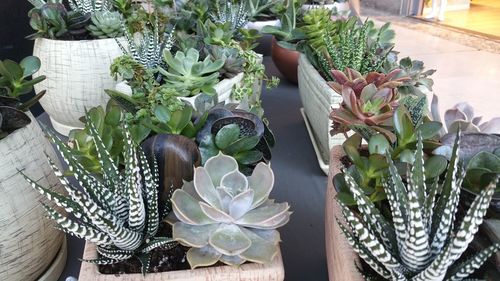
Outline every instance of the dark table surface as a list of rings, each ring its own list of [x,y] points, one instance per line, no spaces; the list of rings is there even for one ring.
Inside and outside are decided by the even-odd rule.
[[[324,200],[327,178],[320,169],[302,117],[300,111],[301,103],[297,86],[282,79],[279,87],[272,90],[264,89],[262,94],[263,106],[272,129],[276,135],[277,143],[273,150],[272,167],[276,177],[275,185],[271,197],[280,202],[286,201],[290,203],[293,212],[290,222],[280,230],[282,240],[281,247],[285,270],[285,281],[317,281],[328,280],[324,240]],[[83,240],[68,236],[68,255],[66,267],[59,280],[63,281],[70,276],[78,277],[84,244]],[[270,58],[266,56],[264,60],[267,74],[281,77]],[[49,124],[48,115],[44,114],[38,118],[42,123]]]

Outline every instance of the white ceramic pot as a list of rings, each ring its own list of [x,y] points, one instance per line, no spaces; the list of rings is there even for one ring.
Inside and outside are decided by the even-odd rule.
[[[29,125],[12,133],[0,141],[0,276],[0,280],[39,280],[40,276],[47,276],[41,280],[57,280],[63,269],[66,261],[66,257],[54,259],[59,252],[66,252],[66,249],[61,249],[65,234],[55,228],[53,223],[46,217],[46,213],[40,201],[48,203],[43,195],[31,187],[20,173],[20,171],[43,186],[60,192],[62,188],[48,163],[45,153],[58,164],[58,159],[52,147],[33,116],[29,114],[32,121]],[[50,277],[45,273],[51,270]]]
[[[345,137],[339,134],[333,137],[330,134],[331,127],[332,123],[329,117],[332,108],[338,108],[342,101],[342,97],[329,87],[327,83],[315,68],[311,64],[305,55],[301,54],[299,59],[298,74],[298,79],[299,91],[305,114],[307,124],[310,130],[310,136],[317,152],[318,160],[323,171],[326,173],[328,172],[329,152],[332,147],[336,145],[340,145],[345,141]]]
[[[33,53],[41,59],[41,68],[35,76],[44,75],[48,78],[36,85],[34,89],[38,92],[47,89],[47,93],[40,103],[50,117],[53,126],[56,131],[67,136],[72,129],[83,128],[84,124],[78,119],[85,115],[85,110],[101,105],[105,107],[109,98],[103,90],[115,88],[116,83],[110,75],[110,66],[115,58],[123,54],[115,39],[108,39],[73,41],[69,41],[45,39],[36,39]]]
[[[275,20],[262,21],[248,22],[245,26],[246,29],[254,29],[259,31],[259,33],[260,33],[264,26],[272,26],[279,27],[281,26],[281,22],[279,19],[275,19]]]
[[[304,11],[321,7],[321,8],[325,8],[330,10],[334,10],[332,9],[336,8],[337,12],[342,13],[340,12],[345,12],[350,10],[349,4],[348,2],[344,2],[340,3],[336,2],[332,4],[326,4],[322,5],[316,4],[306,4],[302,5],[301,9]]]

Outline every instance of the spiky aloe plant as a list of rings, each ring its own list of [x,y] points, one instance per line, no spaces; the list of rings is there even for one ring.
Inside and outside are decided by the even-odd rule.
[[[389,164],[389,175],[384,184],[392,215],[392,223],[385,218],[363,192],[351,175],[345,174],[345,180],[358,205],[359,216],[339,201],[347,225],[338,222],[350,245],[369,266],[385,279],[402,281],[407,280],[419,281],[430,280],[461,280],[474,272],[494,253],[500,249],[500,244],[496,244],[482,251],[464,263],[450,267],[458,260],[473,238],[483,220],[495,189],[496,183],[492,182],[489,187],[484,189],[474,201],[455,233],[452,233],[464,174],[460,167],[458,156],[459,145],[459,137],[457,136],[451,160],[443,183],[440,187],[437,179],[433,184],[426,184],[425,176],[422,138],[419,134],[414,165],[409,173],[405,184],[391,158],[387,156]]]
[[[276,203],[268,197],[274,184],[274,175],[270,167],[263,163],[258,164],[250,177],[244,176],[238,169],[238,164],[234,158],[221,154],[207,161],[204,167],[199,167],[195,169],[193,182],[186,182],[182,188],[175,191],[172,197],[172,207],[175,215],[179,221],[173,225],[173,235],[176,240],[185,245],[192,247],[187,253],[187,259],[192,268],[213,265],[219,261],[231,265],[240,265],[247,261],[262,263],[270,263],[277,253],[280,236],[276,228],[283,226],[289,221],[290,214],[288,203]]]
[[[63,215],[55,209],[45,206],[49,218],[55,221],[62,231],[96,244],[100,258],[84,261],[99,264],[113,264],[136,256],[142,264],[142,270],[143,274],[147,273],[150,265],[151,251],[159,247],[171,248],[178,244],[173,239],[165,237],[156,237],[161,218],[159,214],[158,199],[158,170],[155,160],[151,168],[142,150],[138,149],[126,127],[124,129],[125,157],[125,172],[120,173],[117,162],[113,161],[95,126],[90,121],[89,126],[91,135],[94,140],[100,164],[102,168],[102,178],[88,172],[71,152],[70,148],[55,136],[50,136],[80,185],[81,189],[71,185],[54,163],[49,159],[50,164],[69,196],[67,197],[41,186],[26,176],[26,180],[38,191],[67,212],[72,214],[75,219]]]
[[[73,11],[77,11],[83,14],[92,14],[98,11],[111,11],[113,8],[113,4],[111,0],[69,0],[68,2],[70,6],[70,7]]]
[[[246,5],[233,2],[229,0],[225,1],[221,4],[221,0],[217,0],[215,4],[215,11],[210,15],[210,19],[215,23],[219,24],[223,24],[230,23],[231,29],[234,32],[243,27],[248,23],[248,13]]]
[[[162,55],[164,50],[169,50],[172,48],[174,41],[174,30],[166,31],[162,38],[159,33],[159,24],[157,19],[153,24],[153,30],[146,28],[141,32],[139,40],[136,41],[134,37],[130,32],[126,26],[122,23],[122,28],[127,40],[127,49],[118,41],[117,42],[120,48],[124,54],[129,55],[137,62],[138,62],[148,69],[154,69],[162,63]]]

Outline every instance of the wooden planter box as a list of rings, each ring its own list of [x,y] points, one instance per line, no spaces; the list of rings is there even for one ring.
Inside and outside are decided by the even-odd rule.
[[[0,280],[40,280],[57,280],[64,268],[66,260],[66,247],[63,243],[65,237],[63,233],[56,229],[54,223],[46,218],[46,212],[41,203],[45,203],[52,207],[56,205],[47,200],[26,181],[19,171],[38,183],[57,192],[62,192],[63,188],[48,163],[46,155],[58,164],[58,159],[53,148],[33,116],[28,112],[32,122],[25,127],[15,131],[0,141],[0,208]]]
[[[336,218],[345,224],[340,208],[335,199],[337,193],[333,184],[333,176],[341,172],[342,164],[340,159],[345,155],[342,146],[336,146],[331,149],[330,168],[328,178],[328,183],[326,195],[325,210],[325,239],[329,280],[334,281],[340,280],[359,281],[364,280],[356,267],[356,263],[360,265],[359,257],[348,243],[345,237],[337,223]]]
[[[302,99],[304,120],[306,123],[311,140],[315,148],[319,164],[323,171],[328,175],[328,167],[330,150],[333,146],[342,144],[345,140],[344,136],[339,134],[333,137],[330,134],[332,121],[328,118],[333,108],[338,108],[343,98],[327,85],[326,81],[312,65],[304,54],[301,54],[299,59],[298,76],[299,92]]]
[[[284,280],[284,271],[281,253],[279,251],[272,263],[265,265],[253,263],[244,264],[239,267],[223,266],[200,268],[192,270],[185,270],[156,273],[152,273],[142,277],[142,274],[129,274],[117,275],[103,274],[99,273],[97,266],[90,263],[82,262],[79,278],[80,281],[126,281],[130,280],[157,281],[172,281],[170,280],[179,281],[280,281]],[[95,244],[86,242],[83,259],[93,259],[97,258],[97,253]]]

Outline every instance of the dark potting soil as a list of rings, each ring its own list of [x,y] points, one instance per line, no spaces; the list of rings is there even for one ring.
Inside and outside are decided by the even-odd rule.
[[[187,262],[186,253],[189,248],[179,245],[171,249],[166,249],[158,248],[152,251],[151,265],[148,273],[164,272],[190,269],[189,263]],[[141,262],[136,258],[131,258],[131,259],[110,265],[99,265],[98,268],[100,273],[105,274],[112,274],[116,275],[123,274],[128,274],[141,273]],[[172,230],[170,225],[164,223],[158,232],[158,237],[172,237]]]

